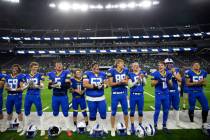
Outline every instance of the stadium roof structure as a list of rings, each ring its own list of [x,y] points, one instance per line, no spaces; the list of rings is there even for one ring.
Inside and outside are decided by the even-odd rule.
[[[19,3],[9,3],[4,1],[6,0],[0,0],[0,28],[31,29],[86,29],[95,29],[93,28],[102,29],[106,28],[110,29],[110,25],[113,28],[124,28],[128,27],[130,28],[159,27],[191,25],[204,24],[210,23],[210,11],[209,13],[210,5],[210,1],[208,0],[160,0],[158,5],[147,9],[141,8],[128,9],[121,3],[129,3],[129,0],[88,0],[84,1],[80,0],[75,1],[73,0],[65,0],[70,3],[71,1],[80,3],[85,2],[89,4],[100,4],[105,6],[110,3],[112,4],[119,3],[119,7],[121,6],[122,8],[118,10],[107,9],[101,10],[82,12],[73,11],[63,12],[57,9],[49,7],[49,4],[56,2],[60,2],[64,1],[64,0],[19,0]],[[136,3],[146,0],[132,0]],[[155,0],[148,0],[153,1]]]

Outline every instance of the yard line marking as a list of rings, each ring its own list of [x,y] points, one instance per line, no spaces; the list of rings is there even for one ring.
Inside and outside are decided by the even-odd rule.
[[[145,91],[144,92],[144,93],[154,98],[155,96]]]
[[[196,109],[201,109],[197,106],[195,106]]]
[[[69,106],[70,109],[72,107],[72,103],[70,103]]]
[[[49,107],[50,106],[48,106],[44,108],[43,111],[47,110]]]
[[[20,109],[23,111],[24,111],[24,109]]]
[[[7,109],[5,108],[2,109],[3,111]]]
[[[156,109],[152,106],[149,107],[154,110]]]

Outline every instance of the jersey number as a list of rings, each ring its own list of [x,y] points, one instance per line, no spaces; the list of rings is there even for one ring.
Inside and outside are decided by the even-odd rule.
[[[118,74],[116,75],[115,76],[116,82],[120,82],[126,78],[126,75],[124,74]]]
[[[8,83],[11,89],[16,90],[18,85],[18,79],[10,79],[9,78]]]

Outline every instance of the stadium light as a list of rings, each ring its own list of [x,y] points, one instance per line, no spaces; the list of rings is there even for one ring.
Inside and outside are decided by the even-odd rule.
[[[143,36],[143,38],[151,38],[148,36]]]
[[[183,34],[184,37],[190,37],[192,35],[188,34]]]
[[[181,36],[179,34],[176,34],[172,36],[176,38],[179,37]]]
[[[2,0],[6,2],[16,3],[20,3],[20,0]]]
[[[45,37],[44,40],[52,40],[48,37]]]
[[[89,8],[87,4],[83,4],[79,7],[82,9],[80,10],[84,12],[88,10]]]
[[[10,40],[10,38],[8,37],[2,37],[2,39],[6,40]]]
[[[54,40],[61,40],[61,38],[59,37],[54,37]]]
[[[148,52],[148,49],[141,49],[142,52]]]
[[[153,38],[159,38],[159,35],[153,35]]]
[[[35,54],[35,51],[28,51],[29,54]]]
[[[147,9],[151,7],[152,6],[152,2],[149,0],[145,0],[139,3],[139,7],[141,7]]]
[[[59,3],[58,8],[62,11],[69,11],[71,7],[70,3],[66,2],[67,1],[63,1]]]
[[[118,51],[116,50],[110,50],[110,52],[115,53]]]
[[[56,8],[56,4],[54,3],[50,3],[49,6],[51,8]]]
[[[163,38],[169,38],[171,36],[167,35],[163,35]]]
[[[185,51],[191,51],[191,48],[184,48]]]
[[[92,9],[104,9],[104,6],[100,4],[96,5],[90,5],[89,8]]]
[[[19,37],[14,37],[14,40],[18,41],[22,39]]]
[[[122,53],[126,53],[128,51],[126,49],[122,49],[120,50]]]
[[[101,53],[106,53],[108,51],[104,50],[100,50]]]
[[[127,7],[132,9],[136,7],[136,3],[135,2],[131,2],[129,3],[128,3]]]
[[[65,54],[67,52],[62,50],[58,52],[61,54]]]
[[[29,37],[24,37],[24,40],[28,40],[27,41],[32,39]]]
[[[57,52],[53,51],[49,51],[50,54],[55,54]]]
[[[210,32],[205,33],[208,35],[210,35]]]
[[[137,49],[131,49],[131,52],[137,52]]]
[[[39,54],[45,54],[45,51],[38,51]]]
[[[64,40],[70,40],[70,37],[64,37]]]
[[[122,9],[128,8],[126,7],[128,6],[124,3],[120,3],[122,4],[119,4],[119,8]]]
[[[38,37],[34,37],[34,40],[40,40],[42,39]]]
[[[135,39],[141,38],[138,36],[131,36]]]
[[[180,51],[180,49],[178,48],[173,48],[173,51]]]
[[[75,54],[77,52],[74,50],[70,50],[69,53],[71,54]]]
[[[154,0],[156,1],[152,1],[152,4],[155,5],[157,5],[161,2]]]
[[[90,50],[90,53],[96,53],[96,50]]]
[[[152,49],[152,52],[158,52],[158,49]]]
[[[18,54],[25,54],[25,51],[17,51]]]
[[[164,49],[163,47],[162,51],[168,52],[170,50],[168,49]]]
[[[109,4],[104,7],[107,9],[111,9],[113,7],[111,6],[113,5]]]
[[[194,33],[194,36],[202,36],[202,33]]]

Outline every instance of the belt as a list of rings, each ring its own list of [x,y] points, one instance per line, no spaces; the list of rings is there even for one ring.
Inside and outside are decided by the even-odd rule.
[[[139,95],[143,94],[143,92],[133,92],[130,94]]]
[[[20,95],[22,93],[8,93],[8,95]]]

